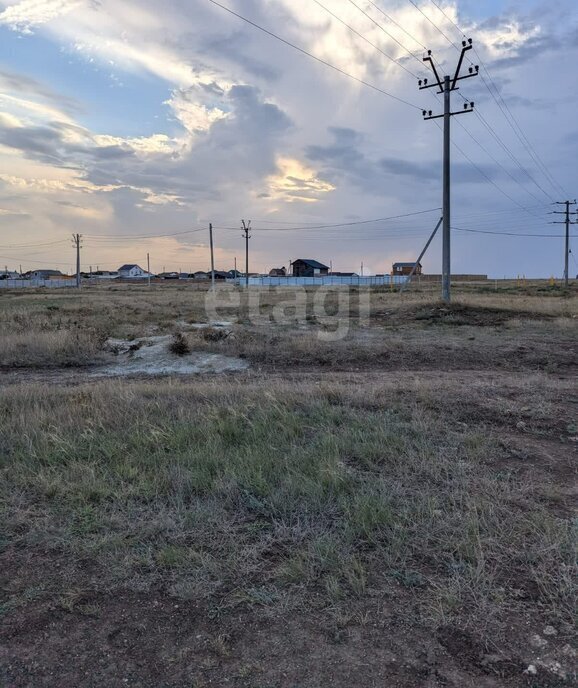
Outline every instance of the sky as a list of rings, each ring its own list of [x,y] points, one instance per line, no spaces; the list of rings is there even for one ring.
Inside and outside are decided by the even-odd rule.
[[[152,272],[206,270],[210,265],[208,222],[214,223],[216,269],[245,265],[241,220],[251,220],[250,271],[262,272],[300,258],[314,258],[342,272],[389,273],[393,262],[415,260],[440,217],[442,193],[442,120],[423,120],[422,111],[443,112],[441,98],[433,88],[419,90],[417,79],[434,78],[423,56],[430,49],[440,74],[454,75],[463,38],[472,38],[474,48],[465,54],[461,75],[479,64],[479,75],[461,80],[452,95],[452,110],[462,111],[464,102],[475,102],[474,111],[452,117],[452,271],[458,273],[537,277],[561,276],[564,262],[564,243],[559,202],[578,196],[578,84],[575,65],[578,54],[578,3],[569,0],[165,0],[0,0],[0,266],[15,269],[55,268],[72,272],[75,260],[71,234],[82,234],[82,269],[115,269],[127,261],[145,266],[149,252]],[[441,241],[437,236],[422,262],[426,273],[441,272]],[[572,254],[569,274],[578,273],[578,264]]]

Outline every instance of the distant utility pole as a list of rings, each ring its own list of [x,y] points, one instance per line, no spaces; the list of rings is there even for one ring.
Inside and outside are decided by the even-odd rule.
[[[578,221],[570,221],[570,206],[577,204],[576,198],[574,201],[567,200],[563,202],[557,202],[558,205],[565,205],[565,211],[554,211],[554,214],[564,214],[566,219],[562,222],[553,222],[553,224],[565,224],[565,249],[564,272],[564,283],[567,288],[569,284],[569,256],[570,252],[569,235],[570,224],[578,224]]]
[[[81,285],[80,264],[80,255],[81,241],[82,235],[78,234],[73,234],[73,245],[76,249],[76,287],[80,289]]]
[[[455,115],[473,111],[474,102],[464,104],[463,110],[451,112],[451,92],[458,89],[456,85],[459,80],[479,75],[479,65],[469,67],[469,73],[460,77],[460,73],[465,53],[472,49],[472,38],[463,41],[460,57],[453,77],[446,75],[441,79],[438,73],[432,57],[432,50],[427,50],[427,56],[422,60],[429,63],[435,77],[435,82],[429,84],[427,79],[418,80],[420,90],[439,87],[438,93],[444,93],[444,113],[439,115],[433,115],[431,110],[423,110],[424,121],[443,117],[444,121],[443,136],[443,231],[442,274],[442,300],[450,303],[451,273],[450,246],[451,218],[450,169],[450,118]]]
[[[213,233],[213,228],[212,223],[209,223],[209,230],[210,246],[211,268],[211,276],[212,290],[215,291],[215,277],[214,256]]]
[[[249,240],[250,236],[249,232],[251,224],[250,219],[246,224],[245,220],[242,220],[242,231],[244,232],[245,242],[245,246],[246,250],[245,252],[246,256],[245,267],[246,271],[245,276],[245,284],[248,289],[249,283]]]
[[[150,255],[147,251],[147,267],[148,283],[149,288],[151,286],[151,282],[150,263]]]

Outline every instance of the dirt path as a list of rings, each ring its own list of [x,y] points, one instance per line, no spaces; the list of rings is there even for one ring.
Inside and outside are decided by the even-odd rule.
[[[407,599],[407,615],[399,603],[377,598],[374,605],[342,618],[325,609],[316,614],[284,614],[243,609],[221,615],[190,603],[177,603],[158,593],[80,598],[70,610],[48,608],[22,611],[17,621],[4,626],[1,679],[6,688],[26,686],[71,688],[105,686],[112,688],[134,686],[142,688],[216,686],[311,688],[330,686],[337,688],[498,688],[527,686],[523,663],[519,657],[497,656],[471,634],[448,625],[433,636],[415,625],[411,599]],[[535,688],[555,687],[556,683],[534,682]]]

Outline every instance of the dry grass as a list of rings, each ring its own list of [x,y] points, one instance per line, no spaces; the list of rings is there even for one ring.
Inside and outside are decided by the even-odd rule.
[[[346,368],[351,366],[408,367],[476,367],[492,365],[497,356],[505,367],[555,370],[566,367],[573,357],[574,325],[578,310],[578,297],[560,292],[545,297],[535,287],[533,293],[513,294],[508,291],[484,293],[456,290],[457,303],[449,312],[439,307],[435,291],[399,293],[372,291],[371,296],[371,316],[367,326],[360,327],[356,305],[358,292],[352,289],[346,309],[339,309],[337,292],[331,292],[326,301],[327,312],[338,314],[326,321],[311,314],[316,290],[306,290],[309,302],[305,321],[279,320],[280,305],[292,299],[291,290],[260,290],[258,312],[250,311],[246,292],[236,292],[240,305],[220,306],[218,317],[238,323],[234,338],[225,338],[223,331],[210,328],[188,336],[193,347],[244,356],[254,363],[275,366],[292,365]],[[144,287],[88,289],[79,294],[67,292],[4,294],[2,308],[3,329],[0,333],[0,366],[48,367],[97,363],[100,359],[99,350],[107,337],[131,338],[180,331],[179,323],[196,323],[210,320],[205,303],[207,291],[173,286],[148,289]],[[349,330],[347,337],[340,341],[324,341],[319,335],[330,334],[339,327]]]
[[[114,610],[123,595],[138,595],[137,616],[147,610],[151,599],[169,600],[171,620],[178,605],[191,617],[211,620],[209,652],[222,663],[231,659],[236,639],[228,635],[231,621],[250,609],[257,619],[292,621],[304,613],[316,626],[329,625],[334,643],[343,643],[351,618],[375,630],[374,645],[387,643],[383,608],[402,620],[407,632],[435,638],[436,628],[466,630],[479,638],[479,646],[525,656],[529,633],[554,624],[563,648],[575,604],[575,535],[572,530],[573,449],[577,431],[573,374],[576,370],[576,295],[553,291],[541,295],[536,287],[495,293],[461,290],[458,305],[446,310],[428,293],[371,293],[371,316],[366,324],[349,320],[354,304],[336,320],[351,326],[346,338],[333,342],[323,338],[333,327],[308,311],[303,322],[272,322],[288,292],[263,292],[258,317],[250,317],[245,301],[218,313],[234,325],[190,330],[189,323],[208,322],[203,292],[179,287],[148,289],[141,287],[66,293],[3,295],[0,367],[77,366],[99,362],[103,340],[173,333],[180,346],[246,357],[253,366],[243,375],[155,380],[112,380],[63,385],[46,384],[50,371],[13,375],[0,398],[0,494],[3,528],[0,556],[9,580],[2,593],[0,609],[10,621],[43,608],[46,618],[69,613],[72,625],[89,616],[95,635],[105,624],[98,605]],[[49,626],[41,626],[21,655],[13,641],[12,655],[36,657],[53,637]],[[483,685],[476,653],[474,674],[454,679],[461,685]],[[423,686],[425,674],[401,686]],[[549,678],[535,686],[565,685]],[[60,659],[42,660],[51,672]],[[519,682],[504,685],[527,685],[514,662]],[[347,652],[330,657],[348,664]],[[131,627],[123,616],[118,633]],[[148,674],[141,685],[156,685]]]
[[[36,332],[32,337],[30,333],[6,333],[0,336],[0,367],[9,368],[42,368],[75,367],[90,365],[94,365],[104,359],[102,348],[104,340],[98,333],[88,330],[69,330],[45,331]]]
[[[399,585],[418,590],[423,613],[427,618],[493,627],[520,601],[520,590],[539,590],[539,603],[552,617],[567,619],[572,607],[572,534],[569,522],[554,516],[543,502],[541,488],[498,468],[505,452],[484,425],[456,421],[471,395],[454,397],[451,407],[444,400],[444,390],[422,383],[412,383],[401,398],[388,384],[353,385],[346,380],[327,383],[231,380],[186,384],[111,383],[68,389],[28,386],[10,388],[1,403],[2,429],[0,439],[5,455],[2,485],[7,546],[14,551],[39,551],[65,557],[75,576],[82,578],[81,562],[91,560],[97,568],[91,584],[105,590],[124,588],[147,590],[160,585],[175,597],[211,600],[212,605],[258,604],[291,607],[363,598],[370,589],[393,590]],[[557,397],[558,389],[541,379],[517,389],[522,404],[540,392],[542,403]],[[540,423],[555,430],[554,405],[547,414],[542,405]],[[483,385],[476,403],[488,402]]]

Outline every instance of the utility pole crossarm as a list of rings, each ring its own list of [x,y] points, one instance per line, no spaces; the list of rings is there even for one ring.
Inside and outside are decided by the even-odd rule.
[[[463,109],[455,111],[448,113],[452,116],[473,112],[474,106],[474,101],[468,103],[464,103]],[[445,114],[433,115],[433,111],[422,110],[422,114],[425,121],[433,119],[443,118]]]
[[[469,74],[462,77],[459,76],[465,54],[465,53],[473,48],[472,41],[471,38],[466,41],[462,41],[462,48],[457,66],[454,75],[451,88],[453,91],[456,87],[456,82],[460,79],[465,78],[469,78],[469,76],[475,76],[471,68]],[[478,70],[479,72],[479,65]]]
[[[423,86],[422,84],[422,80],[419,81],[420,90],[431,88],[436,86],[440,88],[440,92],[443,92],[443,84],[440,78],[432,58],[432,51],[428,49],[428,55],[423,58],[423,62],[429,62],[432,70],[436,79],[436,83],[429,84],[427,79],[423,79]]]

